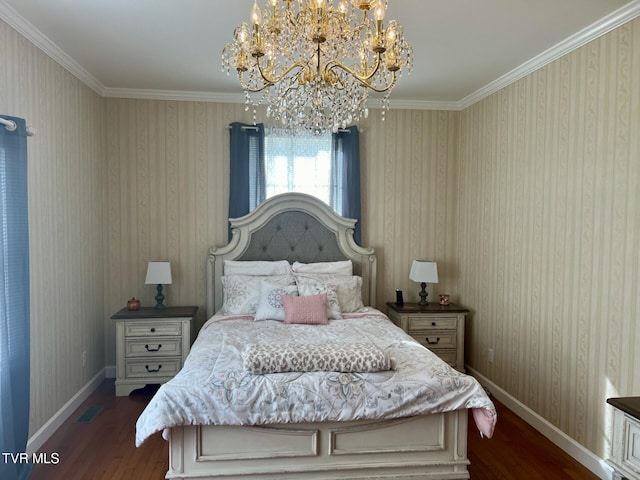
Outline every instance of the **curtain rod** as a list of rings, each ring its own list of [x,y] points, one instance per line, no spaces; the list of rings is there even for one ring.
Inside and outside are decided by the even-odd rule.
[[[16,123],[14,121],[6,119],[2,117],[0,117],[0,124],[4,125],[5,129],[9,131],[14,131],[17,127]],[[32,127],[28,126],[27,125],[26,130],[27,136],[34,136],[36,132]]]
[[[252,130],[257,131],[259,127],[255,126],[243,126],[242,125],[241,130]],[[342,129],[338,129],[339,132],[345,133],[349,133],[352,132],[348,129],[344,129],[340,128]],[[231,128],[230,124],[227,128],[230,129],[232,129]]]

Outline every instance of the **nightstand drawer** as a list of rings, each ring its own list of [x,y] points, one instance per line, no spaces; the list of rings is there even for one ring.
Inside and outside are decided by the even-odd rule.
[[[127,322],[125,325],[124,337],[138,337],[143,336],[147,337],[154,336],[182,336],[182,323],[178,321],[159,321],[147,320],[149,321]]]
[[[452,367],[456,368],[457,358],[457,351],[454,349],[447,349],[441,350],[433,349],[432,352],[434,353],[446,363]]]
[[[457,319],[456,317],[414,316],[409,316],[408,321],[408,327],[409,333],[419,330],[444,329],[457,329]]]
[[[162,337],[138,338],[134,337],[125,339],[125,357],[140,357],[177,356],[181,356],[181,349],[182,337]]]
[[[424,346],[432,350],[439,349],[456,349],[457,343],[457,336],[455,332],[431,331],[433,332],[424,332],[420,333],[412,332],[412,337]]]
[[[161,358],[145,359],[125,360],[125,378],[144,378],[149,383],[153,383],[153,377],[172,377],[181,369],[182,361],[180,357],[175,357],[171,358]]]

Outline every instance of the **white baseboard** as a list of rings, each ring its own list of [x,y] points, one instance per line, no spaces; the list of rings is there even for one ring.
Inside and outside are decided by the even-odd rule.
[[[32,436],[29,439],[27,443],[26,452],[30,456],[39,450],[42,446],[52,435],[73,413],[103,381],[105,377],[105,369],[103,368],[79,391],[61,408]]]
[[[613,480],[613,470],[603,459],[599,457],[535,412],[477,371],[467,365],[466,367],[469,374],[475,377],[483,386],[489,390],[494,397],[530,425],[561,449],[603,480]]]
[[[116,378],[116,366],[114,365],[110,365],[112,366],[106,366],[105,369],[105,378]]]

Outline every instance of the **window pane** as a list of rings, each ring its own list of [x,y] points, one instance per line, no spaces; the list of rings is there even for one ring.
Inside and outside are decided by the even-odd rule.
[[[319,136],[297,134],[292,137],[285,132],[274,130],[265,135],[266,197],[292,191],[310,194],[330,204],[331,174],[331,134],[329,133]]]

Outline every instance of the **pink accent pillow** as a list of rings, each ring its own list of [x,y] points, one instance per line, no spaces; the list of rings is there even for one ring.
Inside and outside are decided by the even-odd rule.
[[[297,296],[283,295],[281,299],[283,305],[285,317],[284,322],[290,324],[328,324],[327,307],[327,293],[311,295],[301,297]]]

